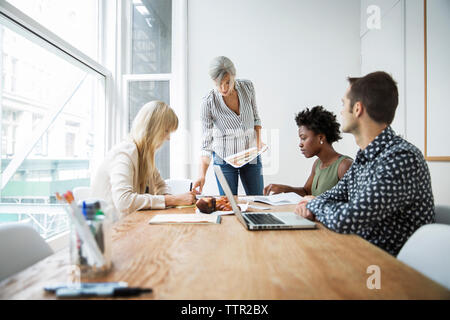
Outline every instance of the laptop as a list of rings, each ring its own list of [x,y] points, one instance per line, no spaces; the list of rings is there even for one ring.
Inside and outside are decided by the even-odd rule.
[[[254,212],[242,213],[239,208],[221,169],[219,166],[214,166],[214,170],[221,185],[227,197],[236,216],[240,222],[246,229],[251,230],[298,229],[311,229],[316,228],[316,224],[313,222],[298,215],[293,212]]]

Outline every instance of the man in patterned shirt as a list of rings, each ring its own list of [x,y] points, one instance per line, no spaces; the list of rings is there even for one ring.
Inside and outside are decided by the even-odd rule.
[[[319,221],[330,229],[340,233],[348,233],[357,234],[377,246],[396,256],[409,237],[422,225],[435,222],[434,205],[429,169],[420,150],[396,134],[390,126],[393,120],[398,102],[398,92],[396,83],[389,74],[382,72],[373,72],[361,78],[348,78],[350,85],[342,101],[343,132],[352,133],[360,149],[353,164],[344,176],[335,187],[317,197],[306,197],[296,206],[296,212],[306,218]]]

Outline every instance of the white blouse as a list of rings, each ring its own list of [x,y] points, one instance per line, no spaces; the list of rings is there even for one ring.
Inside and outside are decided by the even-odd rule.
[[[227,106],[224,101],[222,96],[217,89],[212,89],[203,99],[201,110],[202,132],[203,136],[201,156],[211,156],[213,151],[223,159],[229,156],[252,147],[256,147],[256,136],[254,127],[262,125],[258,113],[256,103],[254,86],[250,80],[235,79],[235,87],[239,100],[240,114],[238,115]]]
[[[150,183],[149,190],[158,190],[156,195],[145,193],[139,193],[138,174],[138,149],[133,141],[126,141],[117,145],[109,151],[100,167],[97,171],[96,175],[92,181],[91,188],[91,196],[105,200],[108,204],[112,204],[114,208],[113,219],[121,218],[130,213],[144,209],[165,209],[165,198],[163,194],[168,194],[168,187],[158,172]]]

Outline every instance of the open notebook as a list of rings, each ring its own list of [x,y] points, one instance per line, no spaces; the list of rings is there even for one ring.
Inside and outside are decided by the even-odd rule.
[[[221,224],[221,216],[217,215],[201,214],[160,214],[155,216],[149,220],[149,224]]]
[[[252,201],[265,203],[276,206],[279,205],[298,204],[302,199],[302,197],[296,193],[292,192],[288,192],[290,193],[283,193],[266,196],[254,196]]]

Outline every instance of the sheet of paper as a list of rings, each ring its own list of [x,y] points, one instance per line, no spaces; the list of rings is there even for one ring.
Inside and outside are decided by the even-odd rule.
[[[269,207],[265,207],[253,205],[249,205],[248,207],[256,210],[268,210],[271,208]]]
[[[278,205],[297,204],[301,201],[302,197],[299,195],[293,192],[288,192],[290,193],[283,193],[266,196],[254,196],[254,201],[257,202],[261,202],[276,206]]]
[[[159,214],[161,215],[156,215],[151,219],[149,220],[149,224],[206,224],[211,223],[216,224],[220,223],[220,219],[217,215],[203,214]]]
[[[175,208],[180,208],[178,209],[187,208],[195,207],[195,204],[191,205],[183,205],[175,206]]]

